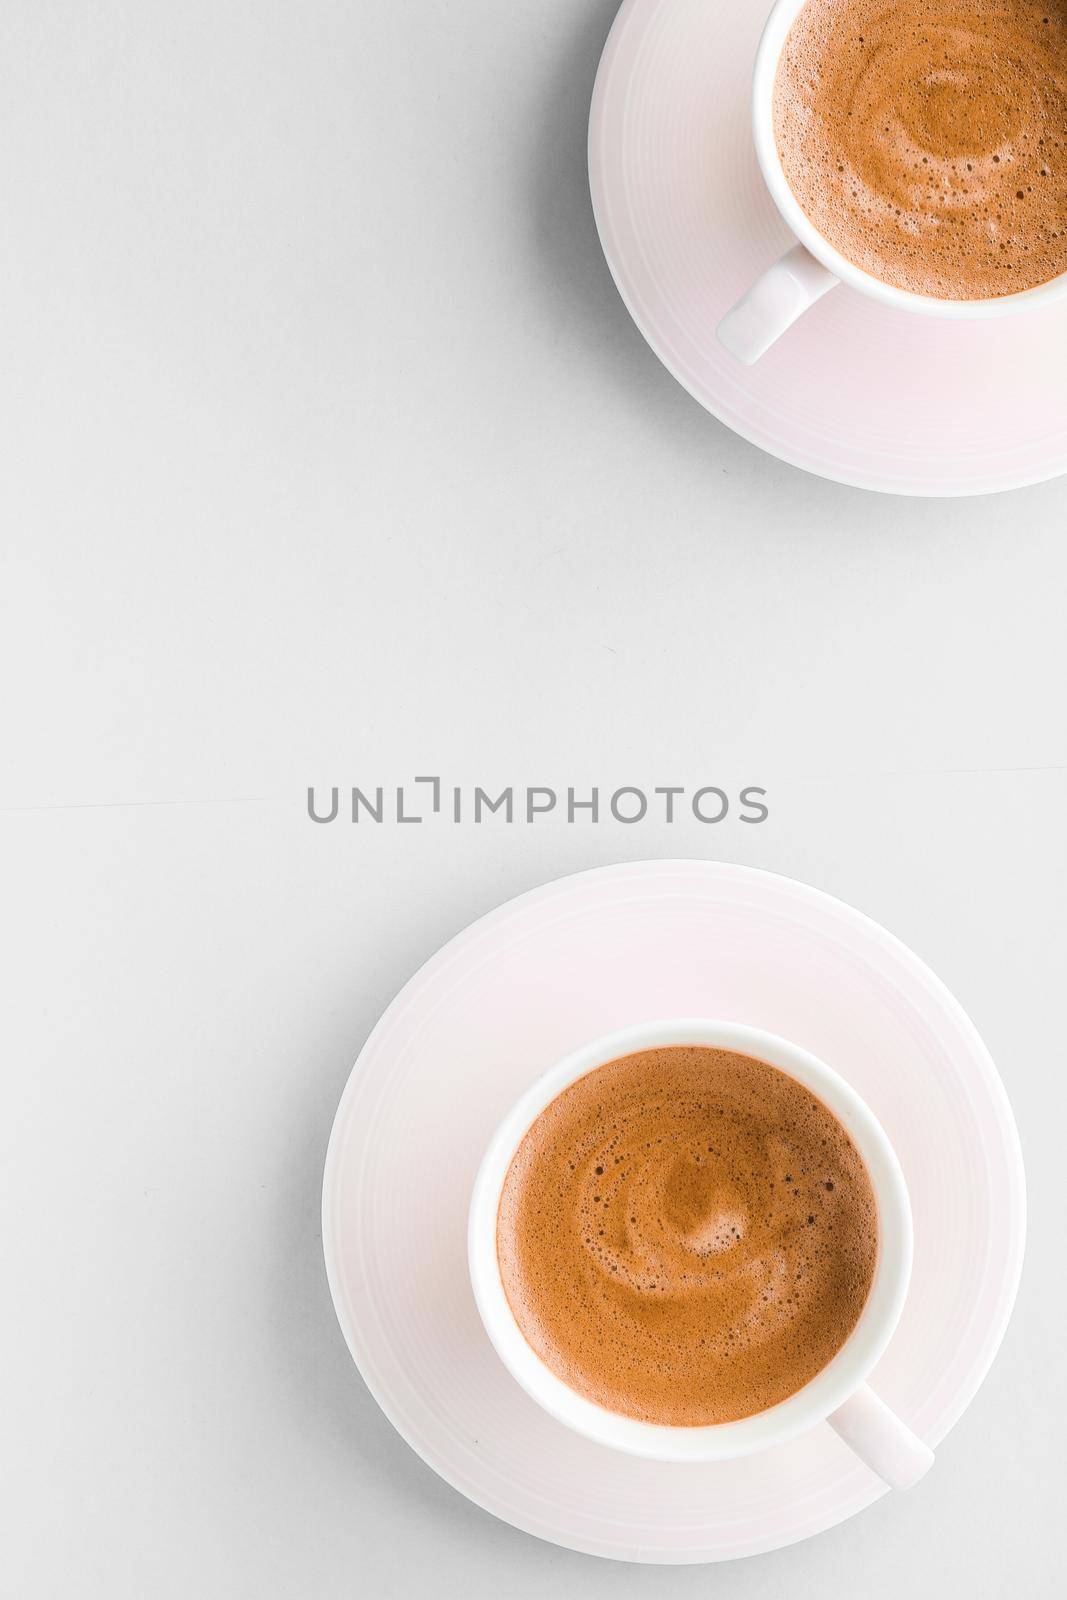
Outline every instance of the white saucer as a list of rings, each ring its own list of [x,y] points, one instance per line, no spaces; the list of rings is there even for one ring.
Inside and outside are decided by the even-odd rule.
[[[518,1094],[543,1068],[585,1040],[633,1021],[669,1015],[703,1015],[755,1024],[807,1047],[851,1079],[888,1131],[904,1165],[916,1221],[915,1272],[902,1323],[871,1381],[890,1405],[934,1447],[972,1399],[999,1346],[1015,1296],[1024,1240],[1024,1178],[1015,1127],[1001,1082],[974,1028],[938,979],[897,940],[861,914],[805,885],[742,867],[695,861],[624,864],[560,880],[511,901],[452,939],[401,991],[368,1039],[341,1099],[327,1155],[323,1197],[323,1245],[336,1312],[353,1356],[374,1396],[406,1440],[447,1481],[492,1513],[536,1535],[584,1552],[648,1563],[710,1562],[773,1549],[829,1528],[875,1501],[884,1489],[825,1426],[764,1454],[731,1463],[688,1466],[643,1461],[586,1441],[543,1413],[505,1371],[481,1326],[467,1277],[465,1232],[470,1186],[492,1129]]]
[[[781,459],[829,478],[866,488],[921,495],[975,494],[1037,482],[1067,471],[1067,398],[1062,353],[1067,344],[1067,302],[989,321],[948,323],[885,308],[844,286],[823,297],[752,369],[740,366],[716,342],[713,329],[729,306],[791,242],[759,174],[750,127],[749,90],[755,48],[772,0],[624,0],[604,49],[591,106],[589,158],[592,201],[605,254],[627,308],[658,357],[699,402],[738,433]]]

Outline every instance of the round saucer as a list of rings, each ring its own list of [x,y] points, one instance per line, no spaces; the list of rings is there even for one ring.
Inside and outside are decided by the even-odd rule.
[[[671,1015],[700,1015],[749,1023],[794,1040],[840,1071],[867,1101],[897,1147],[917,1220],[913,1279],[901,1324],[871,1379],[876,1391],[934,1447],[972,1399],[999,1346],[1016,1292],[1024,1239],[1024,1180],[1017,1136],[1003,1087],[974,1027],[938,979],[896,939],[861,914],[810,887],[750,868],[697,861],[653,861],[599,869],[546,885],[500,907],[454,938],[408,982],[369,1037],[341,1098],[326,1160],[323,1195],[323,1247],[335,1309],[353,1357],[384,1412],[414,1449],[452,1485],[497,1516],[535,1535],[587,1553],[649,1563],[711,1562],[774,1549],[833,1526],[876,1500],[886,1490],[825,1425],[774,1449],[733,1462],[681,1465],[633,1458],[578,1436],[543,1412],[512,1379],[490,1345],[474,1304],[466,1264],[466,1219],[472,1181],[491,1133],[512,1102],[544,1068],[583,1042],[628,1023]]]
[[[884,491],[932,496],[986,493],[1042,481],[1067,470],[1067,389],[1062,380],[1060,353],[1067,338],[1067,302],[984,321],[945,322],[886,308],[842,285],[825,296],[751,368],[739,365],[714,339],[719,317],[792,242],[760,176],[751,133],[749,95],[753,59],[771,0],[624,0],[605,46],[593,93],[589,137],[589,170],[594,211],[605,255],[624,301],[645,338],[670,371],[701,404],[740,435],[787,462],[844,483]]]

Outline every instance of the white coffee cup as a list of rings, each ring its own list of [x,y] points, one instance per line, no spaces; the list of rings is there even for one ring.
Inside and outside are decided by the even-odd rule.
[[[727,1460],[774,1446],[825,1421],[890,1487],[909,1488],[933,1463],[933,1452],[867,1387],[866,1379],[890,1342],[903,1308],[911,1271],[913,1240],[911,1211],[903,1173],[889,1139],[867,1105],[840,1075],[807,1051],[775,1035],[742,1025],[697,1018],[640,1023],[593,1041],[565,1057],[532,1084],[509,1111],[493,1135],[476,1178],[469,1211],[468,1256],[474,1296],[486,1330],[504,1364],[529,1395],[558,1420],[599,1443],[643,1457],[680,1462]],[[544,1364],[525,1339],[511,1311],[502,1282],[497,1253],[497,1219],[503,1183],[516,1149],[540,1112],[569,1085],[597,1067],[628,1053],[672,1045],[704,1045],[748,1054],[782,1070],[813,1092],[844,1125],[861,1155],[874,1188],[879,1218],[879,1248],[871,1289],[857,1323],[837,1354],[804,1387],[777,1405],[739,1421],[696,1427],[655,1425],[612,1412],[573,1391]]]
[[[841,282],[888,306],[929,316],[958,320],[1000,316],[1049,304],[1067,293],[1067,272],[1039,286],[1008,295],[974,300],[950,300],[917,294],[883,282],[844,258],[811,222],[792,192],[779,159],[773,124],[773,91],[780,55],[791,27],[806,0],[777,0],[758,45],[752,87],[752,118],[756,152],[764,179],[784,220],[799,241],[771,266],[721,320],[716,331],[717,339],[743,364],[753,364],[808,307]]]

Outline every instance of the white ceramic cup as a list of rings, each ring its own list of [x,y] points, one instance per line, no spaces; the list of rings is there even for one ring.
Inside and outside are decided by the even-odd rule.
[[[476,1178],[469,1212],[468,1257],[474,1296],[486,1330],[504,1364],[530,1396],[554,1417],[594,1441],[643,1457],[681,1462],[726,1460],[776,1445],[825,1421],[890,1487],[909,1488],[933,1463],[933,1452],[867,1387],[866,1380],[893,1335],[905,1301],[912,1263],[912,1219],[904,1176],[889,1140],[868,1106],[842,1077],[811,1054],[779,1037],[744,1025],[697,1018],[640,1023],[593,1041],[565,1057],[532,1084],[509,1111],[493,1135]],[[705,1045],[751,1055],[780,1069],[812,1091],[844,1125],[861,1155],[874,1188],[879,1214],[879,1250],[869,1295],[854,1329],[830,1362],[799,1391],[767,1410],[735,1422],[695,1427],[655,1425],[612,1412],[573,1391],[543,1363],[526,1340],[512,1314],[501,1279],[497,1250],[497,1220],[503,1182],[517,1147],[540,1112],[566,1087],[595,1068],[628,1053],[671,1045]]]
[[[1039,286],[1008,295],[974,300],[948,300],[914,293],[885,283],[845,259],[816,228],[794,197],[780,162],[773,127],[772,101],[779,58],[791,26],[806,0],[777,0],[758,45],[752,87],[752,115],[755,146],[763,177],[784,220],[799,241],[771,266],[721,320],[716,331],[718,340],[743,364],[753,364],[810,306],[841,282],[888,306],[925,315],[958,320],[1006,315],[1044,305],[1067,294],[1067,272]]]

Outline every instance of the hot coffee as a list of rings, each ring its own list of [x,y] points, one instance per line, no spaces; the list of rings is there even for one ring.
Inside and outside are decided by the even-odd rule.
[[[819,1099],[789,1075],[749,1056],[701,1046],[670,1046],[621,1057],[575,1081],[542,1111],[519,1144],[504,1181],[497,1220],[497,1252],[505,1294],[523,1335],[545,1364],[573,1389],[610,1410],[650,1422],[677,1425],[723,1423],[756,1414],[795,1393],[833,1359],[860,1317],[872,1283],[878,1250],[877,1208],[870,1178],[846,1129]]]
[[[967,300],[1003,296],[1037,286],[1067,270],[1067,0],[853,0],[806,0],[791,28],[779,61],[773,96],[774,131],[781,164],[795,197],[816,228],[846,259],[891,286],[942,299]]]

